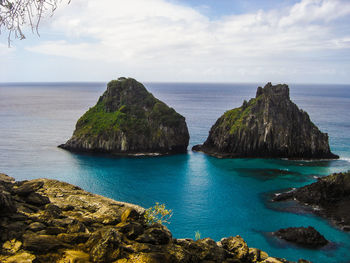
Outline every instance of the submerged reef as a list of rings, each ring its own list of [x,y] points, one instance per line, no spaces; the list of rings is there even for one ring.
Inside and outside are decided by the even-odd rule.
[[[197,145],[192,148],[195,151],[201,151],[216,157],[227,158],[242,158],[246,157],[261,158],[329,159],[340,158],[331,152],[328,141],[328,134],[322,133],[310,119],[308,114],[299,108],[290,100],[289,93],[289,88],[286,84],[273,85],[269,83],[263,88],[259,87],[256,93],[256,97],[244,102],[242,106],[225,112],[216,122],[212,127],[206,140],[203,145]]]
[[[73,135],[66,143],[59,146],[61,148],[76,152],[105,153],[124,155],[157,155],[164,154],[183,153],[187,151],[189,140],[189,135],[187,126],[184,117],[148,92],[142,84],[131,78],[120,78],[117,80],[113,80],[108,83],[107,89],[99,99],[96,105],[88,110],[78,121]]]

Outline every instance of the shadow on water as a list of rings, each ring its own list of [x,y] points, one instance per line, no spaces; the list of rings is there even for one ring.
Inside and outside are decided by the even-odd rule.
[[[250,178],[261,181],[276,181],[283,180],[292,183],[291,188],[295,185],[301,185],[304,183],[309,182],[321,175],[326,175],[330,173],[330,169],[334,167],[339,161],[299,161],[295,161],[279,159],[220,159],[213,157],[208,157],[208,161],[217,169],[232,175]]]
[[[290,200],[281,202],[274,202],[271,200],[272,196],[271,192],[268,194],[261,194],[261,198],[263,201],[266,208],[276,211],[280,212],[284,212],[296,214],[301,215],[313,215],[315,210],[311,207],[305,206],[301,204],[294,200]]]

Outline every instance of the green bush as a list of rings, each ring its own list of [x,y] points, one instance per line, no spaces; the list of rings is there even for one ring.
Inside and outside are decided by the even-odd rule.
[[[198,231],[196,231],[195,234],[195,239],[196,241],[200,239],[201,239],[201,233]]]
[[[172,210],[168,209],[165,208],[165,204],[159,204],[157,201],[155,205],[155,206],[148,208],[145,212],[144,217],[147,224],[151,225],[155,223],[164,224],[166,224],[164,223],[170,224],[170,221],[169,221],[173,214]]]

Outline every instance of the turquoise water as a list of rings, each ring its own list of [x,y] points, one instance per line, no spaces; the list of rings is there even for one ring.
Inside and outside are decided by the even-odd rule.
[[[2,83],[0,87],[0,171],[13,176],[18,180],[46,177],[70,182],[90,191],[123,201],[135,203],[148,208],[158,201],[175,211],[169,227],[176,238],[190,237],[194,238],[195,231],[200,231],[202,237],[210,237],[216,240],[232,235],[241,235],[251,247],[258,247],[273,256],[295,260],[303,258],[318,262],[350,262],[350,234],[342,232],[323,219],[304,212],[291,213],[284,210],[285,204],[273,204],[268,201],[273,192],[304,185],[314,181],[314,176],[318,176],[350,169],[350,86],[330,85],[291,85],[291,99],[309,113],[312,120],[325,132],[329,133],[332,151],[341,156],[341,160],[309,162],[265,159],[216,159],[200,153],[189,152],[182,155],[148,158],[111,158],[100,156],[78,155],[56,148],[58,144],[65,142],[72,134],[76,120],[91,106],[95,104],[99,96],[105,89],[105,83],[54,83],[10,84]],[[212,124],[226,110],[241,105],[243,100],[255,96],[257,84],[176,84],[148,83],[146,88],[186,117],[191,137],[190,146],[204,141]],[[312,225],[334,243],[321,250],[309,250],[278,242],[268,233],[283,227]]]

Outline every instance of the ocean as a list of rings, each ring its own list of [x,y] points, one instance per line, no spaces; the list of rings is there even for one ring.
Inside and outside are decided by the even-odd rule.
[[[146,83],[145,86],[157,97],[186,117],[191,137],[188,154],[170,156],[134,158],[79,155],[57,148],[59,144],[66,142],[72,134],[77,120],[89,107],[93,106],[106,88],[106,83],[0,83],[0,171],[20,180],[39,178],[53,178],[77,185],[88,191],[122,201],[134,203],[147,208],[158,202],[166,204],[166,208],[174,210],[169,227],[175,238],[194,238],[196,230],[200,232],[202,238],[209,237],[217,241],[224,237],[241,235],[250,247],[256,247],[265,251],[272,256],[295,260],[302,258],[316,262],[350,262],[350,233],[342,232],[324,219],[295,209],[296,213],[292,213],[293,208],[285,209],[285,204],[274,204],[270,202],[271,195],[276,192],[305,185],[315,181],[315,177],[350,170],[350,85],[312,85],[290,84],[290,97],[299,107],[308,112],[312,121],[324,132],[329,133],[331,151],[341,156],[339,160],[331,161],[294,161],[275,159],[218,159],[190,151],[192,146],[204,142],[212,125],[227,110],[241,105],[244,99],[248,100],[255,95],[257,86],[265,83],[237,84],[168,83]],[[312,226],[333,243],[320,250],[305,249],[279,241],[271,236],[271,232],[287,226]]]

